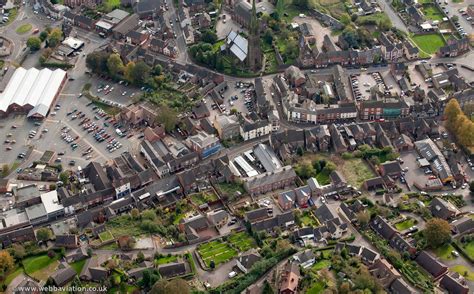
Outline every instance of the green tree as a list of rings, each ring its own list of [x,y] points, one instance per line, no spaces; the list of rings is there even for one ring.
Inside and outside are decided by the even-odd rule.
[[[432,248],[437,248],[441,246],[450,242],[451,240],[451,228],[448,222],[445,220],[437,218],[434,218],[429,220],[426,224],[425,229],[423,232],[428,245]]]
[[[36,51],[40,49],[41,47],[41,42],[40,38],[36,37],[29,37],[27,41],[27,45],[31,51]]]
[[[307,9],[311,8],[309,6],[309,0],[293,0],[293,5],[300,7],[302,9]]]
[[[454,131],[456,128],[456,124],[458,116],[462,114],[462,111],[458,102],[456,99],[451,99],[446,105],[444,113],[446,117],[447,121],[447,126],[450,131]]]
[[[173,130],[176,126],[177,120],[177,112],[166,105],[162,104],[164,105],[161,105],[158,112],[158,116],[156,118],[156,122],[163,125],[164,126],[166,131],[169,132]]]
[[[36,237],[38,241],[45,241],[50,240],[53,236],[53,235],[52,231],[48,228],[41,228],[36,231]]]
[[[53,48],[57,46],[61,41],[63,37],[63,35],[62,31],[58,28],[54,28],[49,34],[47,40],[48,46]]]
[[[119,54],[115,53],[109,56],[107,60],[107,65],[108,71],[112,77],[118,77],[118,76],[122,75],[124,69],[124,65]]]
[[[206,43],[212,44],[216,43],[218,38],[216,34],[211,30],[208,29],[204,31],[202,35],[201,40]]]
[[[366,211],[361,211],[357,213],[356,216],[358,222],[361,227],[364,227],[369,223],[370,219],[370,214]]]
[[[471,181],[469,185],[469,189],[472,195],[473,193],[474,195],[474,181]]]
[[[49,34],[45,31],[42,31],[39,35],[40,40],[43,42],[47,39],[48,35]]]
[[[151,69],[145,62],[141,61],[139,61],[129,68],[129,64],[125,69],[125,75],[127,79],[127,80],[136,85],[144,85],[146,80],[148,79],[150,75]]]
[[[138,209],[137,208],[133,208],[130,213],[131,213],[131,215],[133,219],[137,219],[138,218],[140,214]]]
[[[263,35],[263,39],[266,44],[271,45],[272,45],[273,41],[273,34],[271,29],[266,29]],[[281,1],[283,0],[278,0]]]
[[[133,73],[135,67],[135,63],[131,61],[125,66],[124,70],[124,74],[125,78],[128,82],[132,83],[134,82],[134,78]]]
[[[101,51],[96,51],[98,52],[93,52],[87,55],[86,60],[86,65],[91,71],[95,73],[102,74],[106,73],[108,70],[107,65],[107,61],[109,56],[110,55],[105,52]]]
[[[62,172],[61,174],[60,172],[59,179],[62,183],[63,182],[64,185],[67,185],[69,181],[69,176],[68,172]]]

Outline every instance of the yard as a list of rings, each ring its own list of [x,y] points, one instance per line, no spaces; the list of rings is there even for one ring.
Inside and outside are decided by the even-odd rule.
[[[155,264],[160,265],[170,263],[177,261],[177,256],[173,255],[169,255],[171,256],[163,256],[157,259],[155,259]]]
[[[313,214],[305,210],[300,218],[301,224],[305,227],[315,227],[319,226],[319,222],[317,220],[313,215]]]
[[[403,231],[408,229],[416,224],[415,220],[410,218],[407,219],[401,222],[395,224],[396,229],[399,231]]]
[[[433,250],[433,251],[436,255],[438,257],[441,259],[446,260],[451,260],[455,259],[455,256],[453,256],[452,251],[456,250],[455,249],[451,244],[447,244],[440,247]]]
[[[233,247],[238,249],[241,252],[243,252],[255,247],[256,247],[255,240],[244,231],[243,231],[236,234],[233,234],[229,237],[228,242],[233,245]]]
[[[201,192],[193,194],[192,194],[189,196],[191,200],[195,205],[200,206],[200,205],[216,201],[218,198],[216,194],[212,191],[203,191],[205,192]]]
[[[323,293],[326,287],[326,283],[325,283],[322,281],[318,280],[312,284],[310,289],[305,293],[310,294],[318,294]]]
[[[356,158],[352,158],[354,159],[345,160],[342,167],[342,171],[348,183],[352,185],[353,187],[360,188],[365,181],[376,176],[367,164],[362,159]]]
[[[56,254],[52,259],[45,254],[44,255],[34,256],[24,259],[23,262],[24,269],[27,274],[39,280],[45,281],[56,269],[58,265],[59,254]]]
[[[474,240],[471,241],[467,243],[460,243],[461,246],[466,254],[472,259],[474,259]]]
[[[2,282],[0,282],[0,289],[2,289],[3,285],[8,286],[13,280],[14,279],[18,276],[23,273],[23,270],[20,266],[13,271],[10,272]]]
[[[77,272],[75,273],[80,274],[84,266],[87,259],[82,259],[84,260],[77,261],[69,265]]]
[[[107,13],[115,9],[120,7],[120,0],[107,0],[103,2],[102,3],[99,8],[99,10],[100,10]]]
[[[236,195],[237,194],[238,194],[242,195],[246,193],[242,184],[236,183],[221,183],[217,184],[218,189],[224,197],[231,197]]]
[[[424,5],[422,10],[427,19],[434,21],[442,21],[442,20],[444,16],[440,10],[434,5],[432,4],[427,4],[429,5]]]
[[[16,33],[19,34],[25,34],[31,30],[32,29],[32,25],[28,23],[26,24],[24,24],[20,26],[16,29]]]
[[[428,54],[432,54],[436,53],[439,48],[445,45],[445,42],[441,35],[434,33],[433,34],[417,35],[412,36],[411,38],[414,42],[420,49]]]
[[[472,271],[467,267],[463,265],[458,265],[451,267],[450,270],[458,273],[470,281],[474,281],[474,272]]]
[[[198,247],[198,252],[207,267],[209,267],[212,260],[214,261],[216,268],[220,264],[228,261],[234,257],[238,254],[237,250],[231,248],[228,244],[218,240],[203,244]]]
[[[100,237],[101,242],[105,242],[111,240],[115,239],[114,238],[112,234],[108,231],[105,231],[99,234],[99,239]]]
[[[328,268],[331,264],[331,261],[325,259],[321,259],[323,260],[320,260],[313,265],[312,270],[318,271],[324,268]]]

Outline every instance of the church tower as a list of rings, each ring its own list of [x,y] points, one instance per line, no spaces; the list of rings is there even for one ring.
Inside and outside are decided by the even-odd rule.
[[[260,27],[256,11],[256,4],[255,0],[252,0],[252,12],[249,31],[248,44],[248,54],[247,59],[248,67],[253,71],[259,71],[262,66],[262,55],[260,43]]]

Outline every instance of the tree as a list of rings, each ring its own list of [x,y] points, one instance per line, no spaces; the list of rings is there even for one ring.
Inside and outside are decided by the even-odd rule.
[[[59,179],[62,183],[63,182],[64,185],[67,185],[69,181],[69,176],[68,172],[62,172],[61,174],[60,172]]]
[[[109,56],[110,55],[105,52],[101,51],[96,51],[98,52],[93,52],[87,55],[86,60],[86,65],[91,71],[99,74],[103,74],[107,72],[108,68],[107,67],[107,61]]]
[[[472,195],[473,193],[474,195],[474,181],[471,181],[469,185],[469,189]]]
[[[38,241],[46,241],[50,240],[53,236],[53,235],[52,231],[48,228],[41,228],[36,231],[36,237]]]
[[[42,42],[46,40],[48,36],[48,33],[46,31],[42,31],[39,35],[39,38]]]
[[[164,126],[166,131],[169,132],[173,130],[176,126],[177,120],[177,112],[166,105],[162,104],[164,105],[161,105],[156,118],[156,122],[163,125]]]
[[[457,118],[462,112],[462,111],[458,102],[456,99],[451,99],[446,105],[444,113],[446,117],[447,121],[447,126],[450,131],[452,131],[455,129]]]
[[[179,278],[169,281],[163,280],[159,280],[152,288],[150,292],[152,294],[167,294],[172,293],[189,294],[190,292],[189,286],[186,281],[180,278]]]
[[[36,51],[40,49],[41,47],[41,42],[40,38],[36,37],[29,37],[27,41],[27,45],[31,51]]]
[[[148,79],[151,71],[151,69],[145,62],[141,61],[139,61],[132,67],[131,68],[129,74],[128,72],[130,82],[135,84],[136,85],[144,85],[146,80]]]
[[[303,9],[309,9],[309,0],[293,0],[293,5],[297,6]]]
[[[143,211],[141,215],[142,215],[142,218],[146,220],[150,220],[152,221],[156,220],[156,213],[152,210],[146,210],[144,211]]]
[[[215,269],[215,261],[213,260],[211,260],[209,266],[211,269]]]
[[[370,214],[366,211],[361,211],[357,213],[356,216],[358,222],[361,227],[365,227],[368,223],[370,220]]]
[[[116,77],[120,76],[123,72],[124,68],[124,65],[119,54],[115,53],[109,56],[107,60],[107,65],[108,71],[112,77]]]
[[[144,253],[141,251],[140,250],[137,254],[137,258],[136,259],[137,263],[140,263],[144,261],[145,259]]]
[[[58,28],[54,28],[49,34],[47,40],[48,46],[53,48],[57,46],[59,44],[63,37],[63,32]]]
[[[133,83],[133,75],[132,73],[135,67],[135,63],[131,61],[125,66],[124,71],[124,76],[127,81],[131,83]]]
[[[9,250],[9,253],[14,257],[17,262],[18,262],[23,259],[26,254],[25,248],[21,245],[16,243],[15,242]]]
[[[0,276],[3,276],[11,270],[14,266],[14,261],[12,257],[8,251],[4,250],[0,251]]]
[[[458,22],[459,21],[459,17],[457,15],[453,15],[451,18],[451,21],[454,22]]]
[[[208,29],[204,31],[202,35],[201,40],[206,43],[212,44],[216,43],[216,42],[218,38],[216,34],[211,30]]]
[[[437,218],[433,218],[428,221],[425,226],[424,235],[428,245],[432,248],[437,248],[451,241],[451,229],[449,223],[445,220]]]
[[[133,219],[137,219],[138,218],[140,214],[138,209],[137,208],[133,208],[130,213],[131,213],[131,215]]]
[[[262,289],[262,294],[273,294],[274,292],[272,288],[268,282],[269,281],[265,281],[263,291]]]

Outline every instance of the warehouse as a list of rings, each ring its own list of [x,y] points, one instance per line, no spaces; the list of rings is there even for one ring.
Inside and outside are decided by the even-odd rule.
[[[58,96],[66,80],[67,75],[65,71],[60,69],[53,70],[45,69],[40,70],[33,68],[27,70],[20,67],[15,71],[4,90],[0,95],[0,116],[6,116],[11,113],[25,113],[30,118],[44,118],[48,113],[51,106]]]

